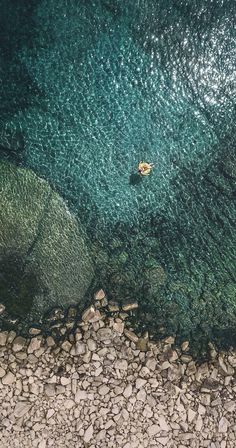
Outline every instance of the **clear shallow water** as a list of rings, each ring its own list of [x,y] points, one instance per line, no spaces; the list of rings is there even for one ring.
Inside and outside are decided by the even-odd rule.
[[[141,320],[152,332],[165,334],[171,332],[198,340],[220,334],[234,337],[236,293],[235,284],[235,190],[236,168],[235,143],[235,39],[233,2],[225,1],[200,2],[106,1],[56,2],[50,1],[21,2],[18,9],[2,1],[2,90],[0,144],[2,156],[30,168],[49,181],[68,203],[86,230],[97,273],[91,286],[102,284],[114,299],[139,299]],[[136,175],[136,165],[142,158],[156,164],[153,175],[141,181]]]

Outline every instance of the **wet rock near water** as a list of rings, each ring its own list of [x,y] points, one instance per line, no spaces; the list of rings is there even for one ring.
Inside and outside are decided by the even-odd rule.
[[[4,304],[1,304],[0,302],[0,315],[2,315],[4,313],[5,309],[5,308]]]
[[[50,310],[43,318],[41,328],[34,326],[28,329],[28,334],[31,336],[41,334],[51,334],[57,341],[67,334],[74,331],[76,326],[77,325],[82,322],[86,323],[90,323],[98,321],[105,315],[113,315],[124,320],[130,315],[132,315],[138,308],[138,302],[126,301],[121,305],[117,302],[108,298],[103,288],[94,293],[93,298],[93,303],[81,313],[79,306],[70,306],[67,311],[63,310],[62,308],[56,307]]]
[[[18,335],[13,331],[0,333],[0,425],[1,433],[0,448],[32,447],[41,448],[60,446],[74,448],[96,448],[115,447],[134,448],[153,447],[234,448],[236,438],[235,405],[236,383],[235,377],[236,359],[236,351],[218,353],[214,346],[210,345],[210,352],[214,351],[213,360],[200,364],[192,358],[188,341],[183,341],[181,347],[175,345],[174,335],[153,343],[147,332],[141,335],[136,333],[127,323],[127,313],[132,313],[132,305],[127,312],[103,313],[92,304],[83,314],[81,319],[74,323],[73,331],[67,328],[63,338],[58,342],[52,335],[44,336],[34,326],[29,333],[32,337],[26,338]],[[61,325],[61,329],[66,328],[66,319],[75,319],[76,311],[70,307]],[[99,297],[95,295],[95,302],[105,298],[101,292]]]

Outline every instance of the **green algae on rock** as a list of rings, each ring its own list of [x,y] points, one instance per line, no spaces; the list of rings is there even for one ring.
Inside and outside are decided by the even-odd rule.
[[[64,305],[81,302],[93,277],[93,264],[86,246],[86,237],[78,221],[69,212],[65,204],[57,193],[53,191],[47,182],[37,177],[32,171],[0,162],[0,220],[1,224],[0,233],[0,269],[1,277],[0,288],[1,300],[5,305],[8,312],[13,312],[18,315],[30,315],[33,319],[49,308],[57,304]]]

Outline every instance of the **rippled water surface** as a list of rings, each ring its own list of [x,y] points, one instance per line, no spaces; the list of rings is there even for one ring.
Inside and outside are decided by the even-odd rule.
[[[1,0],[0,54],[1,72],[0,154],[2,158],[31,169],[40,177],[45,178],[66,201],[71,212],[76,215],[86,234],[88,248],[94,263],[95,274],[87,291],[88,296],[94,287],[103,286],[111,298],[119,301],[135,299],[140,303],[139,320],[154,334],[176,333],[182,337],[190,337],[198,342],[213,337],[233,342],[236,328],[235,199],[236,164],[235,143],[235,27],[234,1],[203,1],[103,0],[87,1],[22,0],[16,5],[6,0]],[[151,176],[141,179],[136,173],[139,160],[151,161],[156,165]]]

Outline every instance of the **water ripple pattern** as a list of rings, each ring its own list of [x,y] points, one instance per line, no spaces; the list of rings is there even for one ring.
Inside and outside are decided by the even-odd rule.
[[[85,227],[92,242],[99,276],[114,299],[138,297],[142,303],[141,320],[154,331],[193,334],[225,331],[236,324],[235,255],[235,182],[236,176],[235,129],[235,18],[233,1],[223,0],[178,1],[128,0],[33,1],[30,7],[22,0],[20,7],[14,10],[16,30],[20,36],[8,56],[2,45],[1,57],[3,64],[1,89],[5,101],[1,108],[0,149],[3,156],[33,169],[37,174],[48,179],[67,201]],[[135,173],[140,159],[155,163],[152,175],[142,180]],[[9,79],[10,66],[15,68],[15,80]],[[4,21],[3,32],[6,43],[9,30]],[[20,102],[19,94],[28,88]],[[22,18],[23,7],[28,20]]]

